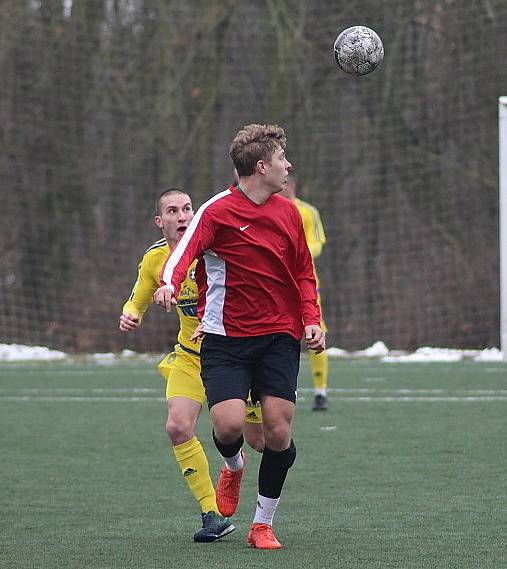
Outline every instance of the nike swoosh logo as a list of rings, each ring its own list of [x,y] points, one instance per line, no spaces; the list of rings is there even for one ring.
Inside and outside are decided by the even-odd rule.
[[[244,231],[249,227],[251,226],[249,225],[244,225],[246,226],[241,226],[239,227],[240,231]]]

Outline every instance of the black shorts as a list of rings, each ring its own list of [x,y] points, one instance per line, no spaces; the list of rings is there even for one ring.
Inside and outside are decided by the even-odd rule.
[[[205,334],[201,348],[201,375],[205,389],[209,408],[219,402],[231,399],[246,399],[250,389],[254,403],[259,400],[261,395],[269,395],[295,402],[300,359],[300,343],[287,333],[276,333],[262,336],[244,337],[234,337],[211,334]]]

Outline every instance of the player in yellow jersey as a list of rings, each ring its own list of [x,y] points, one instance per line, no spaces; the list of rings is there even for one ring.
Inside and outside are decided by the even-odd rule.
[[[158,367],[160,372],[167,382],[166,391],[168,414],[166,429],[172,444],[174,455],[189,488],[202,509],[202,527],[194,535],[194,542],[212,542],[235,530],[228,517],[221,516],[217,506],[215,490],[210,477],[208,460],[201,444],[195,434],[196,423],[206,398],[200,374],[200,340],[195,342],[190,339],[198,323],[196,312],[198,292],[194,277],[195,261],[189,268],[178,299],[177,311],[180,323],[180,329],[174,351],[163,358]],[[119,325],[120,331],[131,332],[140,325],[144,314],[153,300],[153,294],[159,286],[159,276],[166,259],[185,231],[194,215],[190,196],[182,190],[170,189],[161,193],[157,199],[154,222],[161,230],[164,237],[147,249],[139,266],[138,277],[129,299],[124,305]],[[264,445],[260,409],[248,407],[245,428],[245,437],[250,446],[261,451]]]
[[[317,289],[319,286],[319,281],[315,266],[315,259],[320,256],[323,247],[326,242],[324,230],[318,210],[310,204],[298,198],[296,194],[296,186],[297,184],[295,174],[290,174],[288,180],[286,187],[280,194],[294,202],[298,209],[302,217],[304,230],[307,242],[314,264],[315,277],[317,282]],[[328,356],[325,349],[321,354],[309,349],[308,354],[312,375],[314,391],[314,401],[312,409],[315,411],[320,411],[327,410]],[[321,324],[322,330],[327,333],[327,327],[322,319]],[[319,304],[321,307],[320,296],[319,296]]]

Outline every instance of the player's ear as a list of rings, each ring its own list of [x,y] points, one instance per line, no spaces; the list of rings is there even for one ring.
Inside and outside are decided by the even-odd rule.
[[[154,222],[157,227],[161,229],[163,228],[162,218],[158,215],[154,217]]]
[[[264,160],[258,160],[256,164],[256,171],[262,174],[265,174],[266,172],[266,164]]]

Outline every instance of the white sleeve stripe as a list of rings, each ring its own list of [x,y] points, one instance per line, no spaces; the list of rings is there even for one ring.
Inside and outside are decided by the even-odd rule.
[[[185,250],[188,243],[195,232],[198,223],[203,213],[207,207],[223,197],[228,195],[232,192],[228,189],[217,194],[207,201],[199,208],[178,244],[170,256],[165,266],[163,276],[163,280],[167,285],[171,285],[174,269],[180,260]]]

